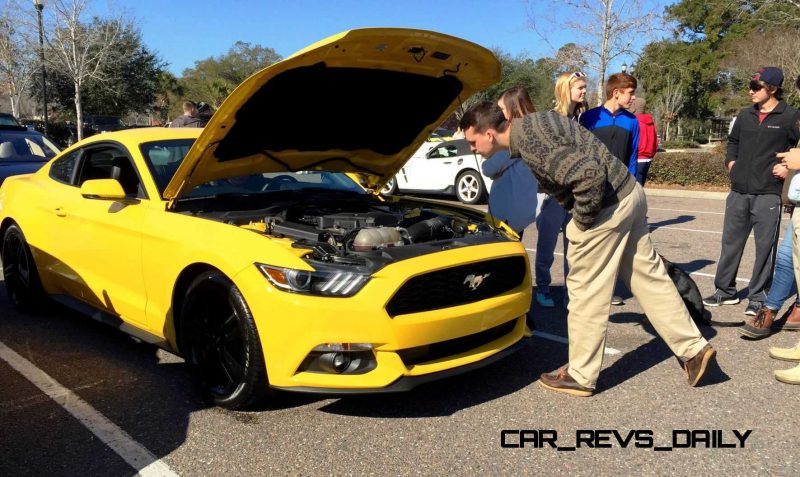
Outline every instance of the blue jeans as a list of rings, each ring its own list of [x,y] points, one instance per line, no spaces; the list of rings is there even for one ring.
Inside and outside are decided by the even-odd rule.
[[[537,289],[541,291],[548,291],[551,280],[550,269],[554,260],[554,252],[557,242],[559,232],[563,232],[564,264],[564,278],[568,273],[568,265],[566,259],[566,255],[568,243],[565,230],[571,216],[556,200],[549,196],[543,202],[541,210],[536,219],[536,223],[538,232],[535,262],[535,278]]]
[[[637,168],[636,179],[639,184],[644,187],[647,177],[648,173],[651,163],[651,161],[641,162],[637,162]]]
[[[797,292],[797,286],[794,274],[792,253],[793,239],[793,230],[792,221],[789,219],[784,238],[780,242],[777,252],[775,266],[773,274],[772,284],[767,295],[765,306],[774,311],[779,310],[786,299],[787,299]]]

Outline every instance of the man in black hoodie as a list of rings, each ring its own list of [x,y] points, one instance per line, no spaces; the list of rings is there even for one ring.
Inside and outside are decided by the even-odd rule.
[[[744,247],[751,230],[755,237],[755,257],[752,274],[749,284],[749,303],[745,311],[747,315],[756,316],[766,298],[765,290],[769,287],[771,258],[781,210],[780,198],[783,179],[788,171],[776,157],[776,153],[786,151],[795,146],[800,138],[798,126],[800,112],[786,104],[781,98],[784,75],[781,69],[776,67],[762,67],[753,77],[749,86],[749,93],[754,104],[740,112],[729,135],[725,163],[731,177],[731,191],[727,197],[720,254],[715,279],[715,293],[704,299],[704,305],[713,307],[739,303],[735,281]]]

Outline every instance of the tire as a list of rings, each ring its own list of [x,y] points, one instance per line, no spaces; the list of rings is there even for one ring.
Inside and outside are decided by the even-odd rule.
[[[486,194],[485,187],[482,179],[478,173],[472,170],[468,170],[461,173],[457,178],[455,184],[455,192],[459,201],[465,204],[470,205],[477,204],[484,200]]]
[[[44,296],[44,292],[33,257],[24,235],[18,225],[12,224],[3,235],[1,258],[2,257],[4,281],[9,299],[17,309],[25,311],[33,310],[41,303]]]
[[[260,341],[253,317],[240,291],[227,277],[216,271],[208,271],[197,277],[189,286],[180,316],[180,349],[205,399],[215,405],[232,410],[250,407],[263,401],[269,393],[267,373]]]
[[[381,188],[380,192],[382,195],[389,196],[396,194],[398,190],[396,178],[392,178]]]

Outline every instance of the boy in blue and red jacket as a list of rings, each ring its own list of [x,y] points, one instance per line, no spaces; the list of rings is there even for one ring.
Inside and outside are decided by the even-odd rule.
[[[603,105],[589,110],[582,114],[579,119],[580,124],[589,130],[606,146],[610,153],[624,164],[631,175],[636,177],[639,136],[639,123],[636,117],[626,109],[633,105],[637,83],[634,77],[625,73],[618,73],[610,76],[606,84],[606,100]],[[611,301],[611,305],[623,305],[624,301],[616,292]]]
[[[604,143],[611,153],[625,164],[632,175],[636,177],[639,136],[639,124],[637,118],[627,110],[633,104],[637,82],[634,77],[625,73],[618,73],[610,76],[606,85],[606,100],[603,105],[589,110],[582,114],[579,120],[582,125],[591,131]]]

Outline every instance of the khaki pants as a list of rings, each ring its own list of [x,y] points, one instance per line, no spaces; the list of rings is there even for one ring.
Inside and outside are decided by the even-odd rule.
[[[617,204],[603,209],[591,229],[580,231],[571,220],[567,227],[569,245],[567,257],[570,268],[566,282],[570,300],[568,308],[569,374],[581,386],[595,388],[602,364],[612,295],[617,277],[633,293],[650,322],[675,355],[685,361],[695,356],[707,343],[692,320],[675,286],[667,274],[665,266],[654,250],[646,221],[647,205],[643,189],[637,184],[632,192]]]

